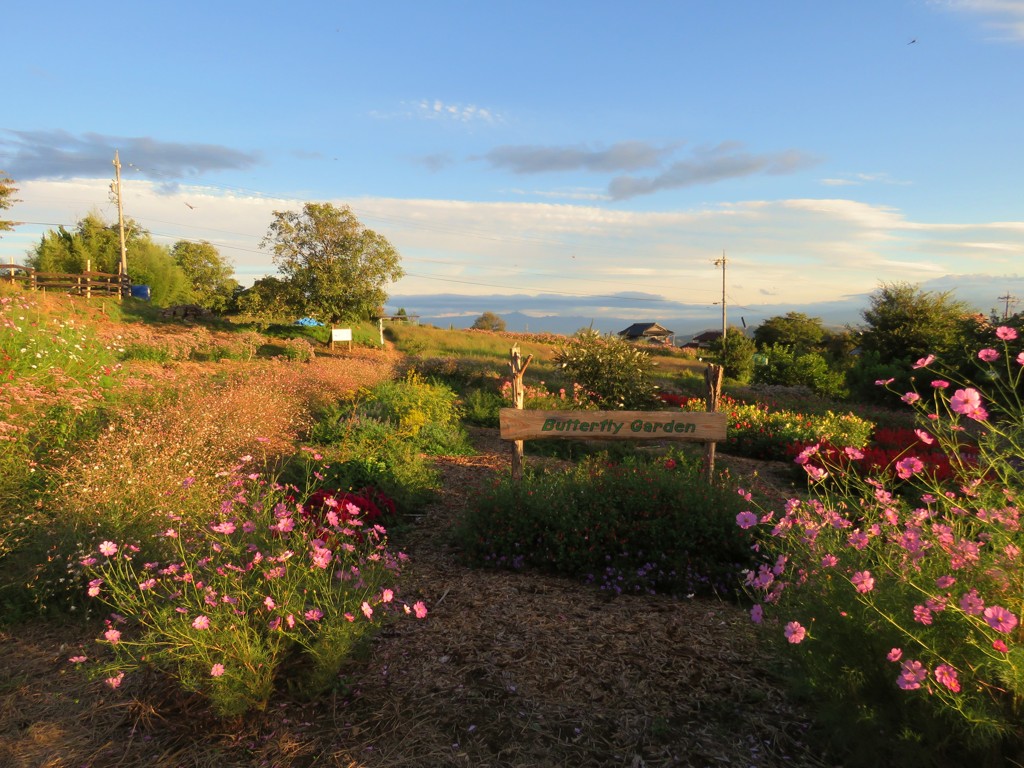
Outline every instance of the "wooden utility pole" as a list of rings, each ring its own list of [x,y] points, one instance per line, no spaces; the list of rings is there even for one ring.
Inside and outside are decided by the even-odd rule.
[[[115,189],[117,201],[119,231],[120,253],[120,259],[118,269],[118,274],[123,277],[127,274],[127,262],[123,210],[121,186],[121,165],[119,159],[118,151],[115,149],[115,157],[113,161],[115,169]]]
[[[722,269],[722,292],[721,296],[722,318],[722,341],[723,359],[724,359],[727,343],[727,318],[726,295],[726,267],[727,261],[724,249],[722,257],[714,262],[716,266],[721,265]]]
[[[998,300],[1004,302],[1004,309],[1002,317],[1004,321],[1008,319],[1010,315],[1010,305],[1016,305],[1020,300],[1008,293],[1003,296],[998,297]]]
[[[524,360],[521,355],[519,345],[515,344],[510,351],[510,368],[512,376],[511,382],[514,408],[522,410],[524,406],[525,393],[523,381],[523,375],[534,356],[528,355]],[[513,442],[512,449],[512,477],[516,480],[521,480],[523,476],[524,441],[520,439]]]

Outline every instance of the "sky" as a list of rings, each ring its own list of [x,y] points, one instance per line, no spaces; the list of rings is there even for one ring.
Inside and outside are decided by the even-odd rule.
[[[902,282],[943,289],[974,285],[983,312],[1005,295],[1024,296],[1024,0],[716,0],[417,2],[214,2],[97,2],[17,3],[5,10],[4,86],[0,95],[0,168],[15,181],[18,201],[3,217],[25,223],[0,237],[0,263],[20,263],[44,233],[95,212],[115,223],[113,153],[121,158],[123,210],[162,243],[208,240],[230,261],[243,285],[277,270],[261,243],[276,211],[299,211],[307,201],[345,205],[398,249],[407,276],[388,286],[389,309],[469,321],[484,311],[691,323],[696,328],[725,309],[750,324],[792,310],[820,316],[838,306],[853,313],[880,284]]]

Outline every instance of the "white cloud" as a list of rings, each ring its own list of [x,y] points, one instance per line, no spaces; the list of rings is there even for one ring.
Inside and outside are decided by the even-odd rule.
[[[934,4],[951,8],[963,12],[976,14],[982,18],[985,25],[999,31],[998,39],[1024,42],[1024,0],[941,0]]]

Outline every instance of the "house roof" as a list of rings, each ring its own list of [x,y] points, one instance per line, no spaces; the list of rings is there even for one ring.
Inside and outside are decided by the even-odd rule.
[[[692,340],[699,343],[706,343],[714,341],[722,337],[722,331],[706,331],[694,336]]]
[[[617,335],[633,338],[648,336],[652,336],[656,337],[673,335],[674,331],[669,330],[657,323],[635,323],[622,331]]]

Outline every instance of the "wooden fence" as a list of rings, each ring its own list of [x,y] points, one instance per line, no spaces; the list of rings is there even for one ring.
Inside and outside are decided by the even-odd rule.
[[[55,291],[90,298],[94,296],[112,296],[121,297],[129,295],[131,284],[128,276],[89,271],[76,274],[41,272],[26,266],[11,264],[0,264],[0,281],[12,283],[20,283],[32,290]]]

